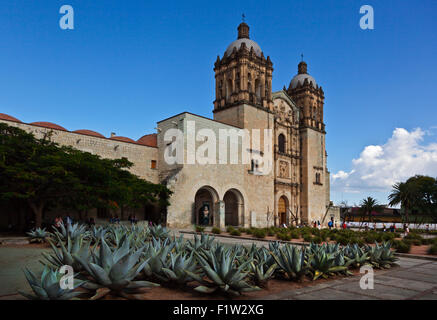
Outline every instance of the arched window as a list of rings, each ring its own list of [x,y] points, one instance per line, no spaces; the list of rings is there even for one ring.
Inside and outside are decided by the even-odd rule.
[[[278,148],[279,152],[284,153],[285,153],[286,145],[285,136],[282,134],[281,133],[278,137]]]
[[[226,91],[226,100],[230,101],[230,97],[233,91],[232,88],[232,81],[230,78],[227,82]]]
[[[261,101],[261,84],[259,79],[256,79],[255,82],[255,91],[257,102],[258,103],[262,102]]]

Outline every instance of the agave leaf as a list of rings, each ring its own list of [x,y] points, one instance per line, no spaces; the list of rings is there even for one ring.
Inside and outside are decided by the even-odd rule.
[[[112,282],[108,275],[104,269],[98,265],[93,263],[89,263],[89,267],[92,272],[93,273],[91,273],[98,282],[103,285],[106,286],[110,285]]]
[[[194,289],[194,290],[202,293],[207,293],[207,294],[215,292],[217,289],[217,287],[209,287],[203,286],[199,286],[195,288]]]
[[[153,287],[157,287],[161,286],[159,284],[147,281],[133,281],[129,283],[129,285],[125,288],[129,289],[146,288]]]

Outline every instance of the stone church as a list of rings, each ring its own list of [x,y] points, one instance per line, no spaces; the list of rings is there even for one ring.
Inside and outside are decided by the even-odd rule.
[[[0,114],[0,121],[17,126],[38,136],[52,130],[52,139],[61,144],[70,145],[78,149],[109,158],[125,157],[135,164],[130,170],[135,174],[151,182],[166,184],[173,192],[166,214],[167,225],[171,227],[187,227],[194,224],[216,225],[220,227],[231,226],[258,227],[310,223],[315,220],[321,221],[326,216],[325,223],[332,217],[339,221],[339,213],[330,206],[330,177],[327,165],[327,156],[325,142],[325,125],[323,120],[324,92],[307,70],[307,65],[303,60],[298,64],[297,73],[291,80],[288,87],[276,92],[272,91],[273,64],[269,56],[265,56],[259,45],[250,38],[248,25],[243,22],[238,27],[238,37],[227,48],[222,57],[218,56],[214,64],[215,80],[215,97],[212,120],[187,111],[158,122],[156,133],[146,135],[137,140],[113,134],[108,138],[94,131],[82,129],[70,131],[56,124],[47,122],[24,123],[10,115]],[[188,161],[194,157],[189,147],[190,143],[199,151],[205,141],[212,142],[209,136],[201,135],[207,130],[219,137],[222,131],[239,131],[270,130],[269,141],[263,141],[267,137],[262,135],[259,147],[247,148],[241,139],[235,143],[239,149],[249,153],[251,161],[238,163],[220,162],[221,155],[212,150],[217,161],[204,162]],[[174,138],[169,140],[166,135],[171,129],[179,131],[182,144],[182,161],[172,163],[168,161],[169,150],[176,142]],[[258,174],[258,161],[252,159],[264,154],[272,154],[271,170]],[[226,159],[230,158],[232,152],[231,145],[226,143]],[[90,216],[103,218],[97,209]],[[148,219],[148,213],[146,208],[143,218]],[[223,141],[216,143],[218,151]]]

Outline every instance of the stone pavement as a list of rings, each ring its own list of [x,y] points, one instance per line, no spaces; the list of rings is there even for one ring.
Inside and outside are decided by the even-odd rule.
[[[359,283],[361,276],[355,276],[323,283],[313,286],[295,290],[285,291],[265,297],[262,299],[287,300],[412,300],[437,300],[437,262],[416,259],[400,258],[398,262],[399,266],[392,269],[380,271],[375,271],[374,278],[374,289],[369,289],[365,290],[361,289]]]

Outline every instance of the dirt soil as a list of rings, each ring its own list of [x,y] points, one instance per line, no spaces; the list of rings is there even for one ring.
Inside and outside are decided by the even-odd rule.
[[[268,286],[259,291],[247,292],[240,296],[231,298],[219,293],[207,294],[199,293],[193,290],[198,284],[194,282],[189,283],[188,286],[179,288],[169,287],[162,286],[144,290],[144,293],[136,294],[135,297],[141,300],[225,300],[229,299],[236,300],[242,300],[261,299],[266,296],[276,293],[288,290],[295,290],[300,288],[312,286],[339,279],[345,278],[345,276],[333,276],[327,279],[320,279],[313,281],[307,277],[301,282],[289,281],[285,280],[273,279],[268,282]],[[125,300],[125,298],[110,295],[106,295],[102,300]],[[359,275],[359,270],[351,270],[355,275]]]

